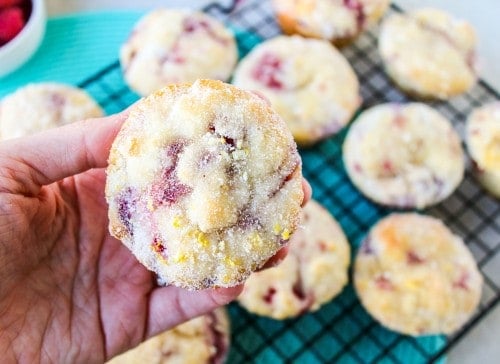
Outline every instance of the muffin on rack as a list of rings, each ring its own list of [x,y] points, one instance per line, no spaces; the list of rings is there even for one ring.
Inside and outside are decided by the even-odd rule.
[[[348,176],[356,187],[366,196],[377,203],[398,208],[422,208],[439,203],[451,195],[463,179],[465,164],[465,158],[459,135],[453,128],[452,124],[440,114],[429,106],[419,103],[408,104],[381,104],[365,110],[354,122],[347,135],[343,147],[343,159]]]
[[[449,334],[459,329],[472,316],[480,301],[483,280],[472,255],[460,238],[452,233],[441,221],[433,217],[409,213],[404,214],[393,214],[381,220],[372,228],[360,247],[355,260],[354,271],[354,282],[356,291],[365,309],[381,324],[395,331],[410,335]]]
[[[157,9],[146,14],[134,27],[127,41],[122,45],[120,53],[120,61],[126,82],[134,91],[143,96],[147,95],[171,83],[193,82],[200,78],[215,79],[227,81],[231,75],[237,61],[238,55],[236,43],[232,32],[216,19],[204,13],[188,10]]]
[[[241,305],[251,312],[276,319],[283,319],[297,316],[309,311],[314,311],[340,293],[348,281],[348,268],[350,261],[350,246],[340,226],[327,210],[312,199],[302,210],[300,226],[291,238],[289,252],[287,256],[279,266],[254,273],[249,277],[245,283],[244,289],[238,300]]]
[[[496,101],[475,109],[470,115],[467,121],[466,128],[466,141],[468,149],[474,163],[474,172],[476,177],[486,190],[490,192],[494,197],[500,198],[500,102]]]
[[[135,104],[112,146],[107,172],[106,197],[109,204],[110,232],[127,246],[146,267],[155,272],[164,283],[192,289],[234,286],[243,281],[285,245],[297,226],[303,197],[301,167],[301,159],[292,136],[285,124],[266,102],[256,95],[219,81],[199,80],[192,84],[170,85]]]
[[[230,328],[229,319],[225,308],[220,308],[210,313],[199,317],[187,322],[147,340],[135,348],[128,351],[118,356],[107,362],[107,364],[137,364],[141,363],[156,364],[172,364],[176,363],[191,364],[221,364],[225,362],[229,350],[230,342]]]
[[[103,116],[103,111],[94,99],[82,89],[61,83],[33,83],[20,88],[16,91],[0,100],[0,138],[5,140],[24,136],[84,119]]]
[[[389,0],[273,0],[273,4],[278,22],[286,34],[300,34],[307,37],[319,38],[327,40],[338,46],[343,46],[348,44],[355,40],[366,28],[375,23],[381,18],[387,9],[389,4]]]
[[[456,19],[444,12],[436,9],[427,8],[404,14],[393,14],[383,21],[380,31],[379,42],[379,50],[386,71],[397,86],[410,95],[420,98],[425,98],[446,100],[454,96],[464,93],[473,87],[477,80],[475,61],[476,35],[471,25],[464,21]]]
[[[348,123],[361,102],[358,79],[352,68],[342,54],[329,43],[322,40],[304,38],[300,36],[280,36],[263,42],[253,49],[238,65],[232,82],[237,86],[259,92],[268,99],[273,107],[287,123],[298,145],[306,146],[335,134]]]

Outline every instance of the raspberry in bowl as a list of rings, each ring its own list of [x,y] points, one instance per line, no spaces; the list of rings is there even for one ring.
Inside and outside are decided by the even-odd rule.
[[[0,77],[8,74],[26,62],[36,50],[41,42],[45,31],[46,16],[44,0],[0,0]]]

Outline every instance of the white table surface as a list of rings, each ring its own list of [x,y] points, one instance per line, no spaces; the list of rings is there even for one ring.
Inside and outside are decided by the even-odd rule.
[[[429,6],[440,8],[468,21],[475,27],[479,41],[478,52],[479,57],[478,62],[481,77],[500,91],[500,22],[498,18],[500,11],[500,0],[461,0],[395,0],[404,9],[413,9],[418,7]],[[451,364],[478,364],[500,363],[500,304],[457,345],[452,350],[448,357]],[[208,0],[144,0],[140,1],[120,0],[46,0],[49,16],[84,11],[104,9],[144,9],[161,6],[176,7],[202,7]],[[229,2],[221,0],[222,4]]]

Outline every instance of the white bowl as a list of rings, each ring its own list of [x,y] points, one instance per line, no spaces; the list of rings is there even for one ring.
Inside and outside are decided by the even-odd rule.
[[[32,56],[39,46],[43,38],[45,32],[46,20],[46,13],[44,0],[32,0],[32,10],[29,19],[19,34],[10,41],[0,48],[0,77],[4,76],[18,68],[22,65]]]

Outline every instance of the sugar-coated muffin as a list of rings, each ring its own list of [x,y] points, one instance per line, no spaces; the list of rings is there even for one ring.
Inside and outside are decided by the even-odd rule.
[[[290,34],[300,34],[304,36],[324,39],[333,43],[338,46],[342,46],[350,43],[365,29],[379,20],[388,8],[389,0],[273,0],[273,4],[276,14],[277,20],[285,33]]]
[[[187,10],[159,9],[150,12],[140,19],[121,48],[120,59],[125,79],[129,86],[140,95],[147,95],[171,83],[193,82],[200,78],[228,80],[237,62],[238,53],[236,44],[233,34],[218,20],[206,14],[200,12]]]
[[[433,217],[409,213],[404,214],[392,214],[378,222],[370,231],[357,253],[354,269],[354,282],[357,293],[365,309],[381,324],[395,331],[410,335],[449,334],[459,329],[471,316],[479,304],[483,280],[472,255],[461,239],[455,235],[439,220]]]
[[[230,328],[228,316],[225,308],[220,308],[210,313],[199,317],[178,326],[172,329],[147,340],[135,348],[128,351],[110,360],[107,364],[173,364],[177,363],[181,364],[221,364],[225,362],[229,350],[230,340]]]
[[[476,82],[475,56],[476,38],[474,30],[467,22],[456,19],[444,12],[436,9],[427,8],[404,14],[394,14],[384,20],[381,26],[379,41],[379,49],[386,71],[396,85],[409,94],[422,98],[431,98],[445,100],[469,90]]]
[[[336,133],[348,123],[361,102],[358,79],[352,68],[342,54],[329,43],[322,40],[304,38],[300,36],[280,36],[264,42],[252,50],[240,63],[235,72],[233,83],[242,88],[258,91],[270,101],[272,106],[286,121],[298,145],[306,146]]]
[[[140,101],[134,106],[112,146],[107,173],[106,195],[109,206],[110,232],[128,247],[145,266],[156,273],[163,282],[191,289],[199,289],[218,286],[229,287],[242,282],[253,271],[259,268],[286,243],[298,224],[303,194],[301,183],[301,160],[291,134],[282,120],[260,97],[219,81],[199,80],[193,84],[171,85]]]
[[[478,180],[484,187],[488,191],[497,198],[500,198],[500,102],[496,101],[475,109],[468,118],[466,126],[466,141],[468,150],[474,163],[474,171]]]
[[[288,256],[279,265],[251,275],[245,283],[244,289],[238,300],[241,305],[251,312],[276,319],[283,319],[297,316],[309,311],[314,311],[340,293],[348,281],[348,268],[350,261],[350,246],[340,226],[325,208],[312,199],[302,210],[300,226],[290,239]]]
[[[448,197],[458,186],[464,177],[465,159],[459,135],[453,128],[452,124],[440,114],[429,106],[419,103],[409,104],[381,104],[366,110],[355,120],[346,137],[343,147],[343,160],[348,175],[355,186],[366,196],[377,203],[398,208],[423,208],[440,202]]]
[[[32,83],[20,88],[16,91],[0,100],[0,138],[5,140],[24,136],[84,119],[103,116],[103,111],[93,98],[83,90],[69,85],[58,83]]]

